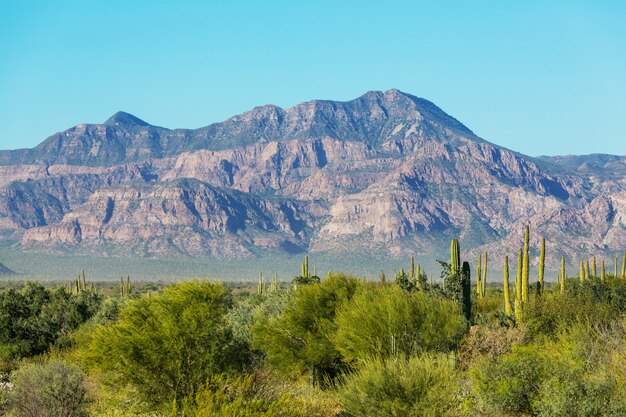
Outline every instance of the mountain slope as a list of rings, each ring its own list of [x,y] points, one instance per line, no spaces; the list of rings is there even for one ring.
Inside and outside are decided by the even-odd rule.
[[[31,250],[67,250],[89,253],[142,256],[183,255],[225,257],[252,256],[273,251],[297,252],[370,253],[404,256],[411,253],[430,255],[444,251],[449,237],[460,236],[471,254],[488,248],[495,256],[514,253],[520,243],[521,231],[527,223],[547,238],[550,250],[573,257],[591,253],[609,255],[626,247],[626,185],[622,157],[528,157],[478,138],[472,131],[430,102],[396,90],[369,93],[348,102],[316,100],[285,109],[264,105],[225,121],[194,130],[172,130],[152,125],[121,111],[101,125],[81,125],[50,137],[34,149],[0,152],[0,230],[6,241]]]

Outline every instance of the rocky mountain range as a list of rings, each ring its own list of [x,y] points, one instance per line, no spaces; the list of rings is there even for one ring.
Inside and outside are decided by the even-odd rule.
[[[430,256],[444,252],[451,237],[458,236],[469,256],[488,249],[493,255],[514,254],[521,243],[523,226],[531,224],[533,247],[545,236],[550,253],[567,255],[573,264],[581,256],[596,255],[610,257],[626,248],[626,156],[597,155],[532,158],[485,141],[429,101],[395,90],[382,92],[374,91],[347,102],[315,100],[286,109],[267,105],[199,129],[170,129],[154,126],[130,114],[118,112],[102,124],[82,124],[53,135],[34,148],[0,152],[0,234],[5,244],[27,251],[50,251],[148,257],[171,256],[249,257],[280,252],[294,253],[375,254],[402,257],[411,254]]]

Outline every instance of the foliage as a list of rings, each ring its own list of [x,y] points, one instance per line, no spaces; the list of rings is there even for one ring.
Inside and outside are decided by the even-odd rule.
[[[503,355],[494,360],[486,357],[475,365],[470,371],[470,377],[473,383],[475,393],[480,401],[490,408],[499,412],[516,412],[531,413],[533,404],[539,393],[539,385],[545,365],[544,360],[537,355],[534,350],[526,347],[515,347],[511,353]]]
[[[371,357],[386,357],[400,355],[406,357],[424,351],[447,351],[455,348],[465,333],[467,326],[458,304],[448,300],[431,297],[423,292],[407,293],[397,286],[379,287],[372,285],[365,285],[360,288],[352,299],[342,305],[337,314],[336,321],[337,332],[332,339],[343,360],[350,364],[366,361]]]
[[[87,402],[85,383],[85,375],[78,367],[54,360],[48,363],[38,364],[26,364],[16,371],[12,377],[13,386],[9,396],[12,411],[16,417],[78,417],[87,415],[86,410]]]
[[[365,362],[361,368],[347,379],[340,389],[341,404],[346,416],[368,416],[372,417],[383,416],[431,417],[457,416],[460,391],[460,379],[454,368],[454,362],[450,357],[443,355],[422,355],[408,359],[402,358],[372,359]]]
[[[182,415],[187,416],[221,416],[244,417],[313,417],[332,416],[336,414],[337,408],[334,402],[308,398],[294,393],[278,381],[268,379],[266,375],[256,373],[231,379],[220,376],[212,377],[197,394],[193,402],[193,406],[183,407]]]
[[[19,290],[12,288],[0,292],[0,361],[4,363],[4,368],[10,367],[14,360],[44,353],[54,342],[66,346],[69,342],[69,336],[71,332],[94,315],[99,307],[102,297],[92,292],[84,291],[77,294],[71,294],[63,288],[53,289],[45,288],[42,284],[26,283],[23,289]]]
[[[337,311],[342,304],[350,300],[360,284],[357,279],[341,274],[332,274],[319,284],[298,287],[296,292],[279,316],[263,318],[252,327],[254,347],[264,352],[272,365],[288,372],[294,371],[301,372],[307,370],[311,372],[312,382],[317,383],[326,377],[334,377],[343,367],[341,356],[330,339],[336,328],[334,320]]]
[[[123,385],[130,384],[149,402],[178,403],[181,399],[194,395],[196,391],[210,376],[240,369],[245,364],[247,351],[234,342],[225,316],[231,301],[229,291],[221,284],[204,281],[192,281],[169,286],[160,294],[129,301],[120,313],[118,321],[108,326],[98,325],[88,339],[83,341],[84,359],[89,366],[106,374],[112,382]]]

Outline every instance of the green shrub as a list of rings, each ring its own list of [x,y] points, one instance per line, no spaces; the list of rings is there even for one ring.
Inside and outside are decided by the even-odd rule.
[[[77,294],[71,294],[64,289],[48,289],[39,284],[27,282],[22,290],[10,289],[0,291],[0,364],[1,370],[10,370],[16,360],[41,354],[47,351],[52,344],[59,343],[62,347],[70,344],[69,336],[76,328],[94,315],[100,305],[101,295],[86,291]]]
[[[621,395],[617,395],[618,387],[614,378],[610,375],[589,375],[580,370],[561,365],[554,367],[548,378],[541,384],[540,395],[534,408],[538,416],[545,417],[609,417],[626,415],[626,403]]]
[[[262,318],[252,327],[254,347],[264,352],[272,365],[286,372],[297,372],[310,371],[311,382],[316,384],[327,378],[334,378],[344,367],[341,356],[330,339],[336,330],[335,316],[338,309],[351,298],[360,284],[357,279],[340,274],[329,276],[319,284],[299,286],[296,292],[279,316]]]
[[[87,365],[103,373],[109,381],[122,386],[130,383],[146,401],[157,406],[177,403],[182,399],[194,395],[196,391],[210,376],[241,369],[247,359],[247,350],[234,342],[225,317],[231,301],[229,291],[221,284],[202,281],[192,281],[169,286],[162,293],[129,301],[120,313],[119,319],[114,324],[97,326],[81,341],[83,357]]]
[[[467,330],[467,324],[458,302],[430,296],[423,292],[407,292],[396,286],[379,287],[372,285],[367,285],[360,288],[350,301],[342,305],[337,314],[336,323],[337,331],[332,338],[337,350],[341,353],[343,360],[350,364],[356,364],[367,360],[371,357],[389,357],[398,354],[407,357],[423,351],[448,351],[456,347]]]
[[[533,403],[537,400],[539,393],[539,387],[546,364],[544,359],[537,354],[534,347],[516,347],[511,353],[503,355],[495,360],[487,357],[477,363],[470,371],[470,376],[474,393],[479,401],[489,409],[502,413],[512,412],[531,413]]]
[[[394,358],[369,360],[355,373],[348,376],[345,382],[340,388],[340,401],[345,415],[357,417],[365,416],[374,417],[400,416],[413,417],[441,417],[458,415],[458,410],[460,390],[459,377],[454,369],[454,364],[452,358],[442,355],[438,356],[428,354],[408,359]]]
[[[16,417],[75,417],[86,416],[87,401],[85,383],[85,376],[79,368],[73,365],[69,365],[59,361],[53,361],[43,364],[27,364],[16,371],[12,377],[13,386],[10,391],[9,398],[12,411]]]
[[[182,415],[191,417],[200,416],[259,417],[314,417],[333,416],[338,412],[335,403],[320,396],[313,398],[298,395],[288,390],[278,381],[268,379],[266,375],[254,374],[231,379],[220,377],[212,377],[197,394],[191,406],[183,407]]]

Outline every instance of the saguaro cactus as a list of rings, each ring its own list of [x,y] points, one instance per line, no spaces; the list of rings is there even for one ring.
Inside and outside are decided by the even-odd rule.
[[[522,261],[523,256],[522,249],[519,249],[518,256],[517,264],[516,285],[515,311],[516,323],[520,323],[523,318],[523,314],[522,283]]]
[[[456,239],[452,239],[450,249],[450,269],[451,275],[456,275],[461,272],[460,249],[459,241],[455,238]]]
[[[506,315],[512,315],[512,309],[510,300],[509,283],[509,269],[508,256],[504,257],[503,281],[504,303],[504,310]]]
[[[477,268],[477,296],[478,298],[482,298],[483,293],[482,286],[482,278],[481,280],[482,273],[481,275],[482,267],[482,253],[479,257]]]
[[[562,256],[561,260],[561,264],[560,283],[560,292],[563,293],[564,293],[565,283],[565,278],[566,274],[565,267],[565,258],[566,257]]]
[[[580,261],[580,268],[579,275],[580,285],[583,286],[584,284],[584,270],[583,261]]]
[[[542,242],[541,244],[539,264],[538,279],[538,293],[541,294],[543,290],[544,286],[545,259],[545,238],[542,238]]]
[[[410,268],[409,281],[412,283],[417,287],[417,281],[416,274],[415,261],[414,256],[411,256],[410,264]]]
[[[592,270],[593,274],[592,276],[594,279],[597,278],[596,258],[596,257],[597,256],[594,256],[592,262]]]
[[[586,262],[585,279],[586,281],[590,280],[590,274],[591,276],[590,270],[589,261],[587,258]]]
[[[529,299],[529,226],[527,225],[526,227],[524,239],[523,257],[522,266],[522,303],[528,303]]]
[[[600,278],[602,282],[605,282],[606,277],[605,264],[604,260],[603,258],[601,265],[601,273]]]
[[[469,322],[471,319],[472,306],[471,303],[471,275],[470,266],[468,262],[463,262],[462,269],[462,304],[464,315]]]
[[[257,293],[258,295],[262,295],[263,293],[263,277],[262,272],[259,272],[259,275],[257,287]]]
[[[484,267],[482,273],[483,273],[482,280],[481,288],[483,298],[486,294],[486,282],[487,278],[488,258],[488,252],[485,252]]]
[[[623,259],[622,267],[621,272],[621,277],[622,279],[626,279],[626,252],[624,252]]]

